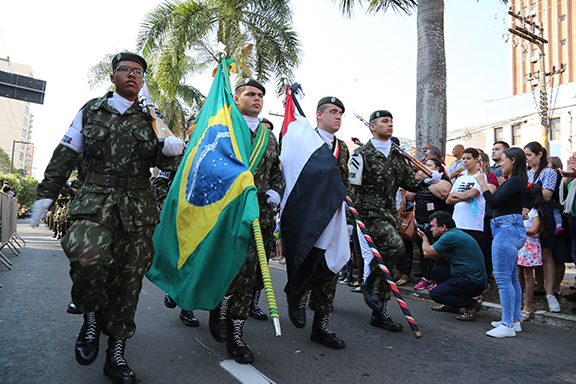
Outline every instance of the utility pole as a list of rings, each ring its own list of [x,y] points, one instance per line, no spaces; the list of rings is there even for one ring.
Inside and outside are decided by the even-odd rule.
[[[17,143],[21,143],[27,145],[34,145],[34,144],[30,142],[13,140],[12,156],[11,161],[10,170],[10,174],[14,173],[13,172],[14,156],[15,148],[15,144]]]
[[[553,72],[545,72],[545,57],[544,46],[549,42],[543,36],[543,26],[541,22],[539,25],[531,21],[528,17],[524,17],[515,13],[510,10],[508,14],[521,22],[521,26],[516,25],[508,29],[509,32],[537,46],[539,51],[538,66],[538,73],[530,76],[527,81],[537,80],[540,97],[540,106],[539,111],[540,115],[541,135],[542,146],[549,152],[550,128],[548,116],[548,103],[546,85],[546,77],[563,72],[564,69],[557,71],[553,67]],[[531,32],[526,28],[527,24],[531,27]]]

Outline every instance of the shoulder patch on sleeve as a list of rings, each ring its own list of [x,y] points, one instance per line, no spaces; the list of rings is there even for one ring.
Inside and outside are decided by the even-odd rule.
[[[355,151],[350,158],[349,163],[349,180],[352,185],[362,185],[363,160],[363,156],[358,152]]]

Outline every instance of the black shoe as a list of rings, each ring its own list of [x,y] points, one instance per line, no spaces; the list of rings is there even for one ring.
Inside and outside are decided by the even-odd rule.
[[[333,332],[327,329],[328,322],[328,318],[329,314],[325,313],[315,312],[311,335],[310,339],[315,342],[317,342],[334,349],[342,349],[345,347],[345,343],[342,339],[337,338]]]
[[[573,294],[568,294],[563,296],[564,298],[565,299],[572,302],[576,302],[576,293],[571,293]]]
[[[124,357],[126,339],[118,339],[110,337],[108,341],[108,345],[109,347],[106,352],[106,359],[104,367],[104,374],[112,379],[113,384],[136,384],[136,379],[135,374],[128,365]]]
[[[262,311],[258,304],[260,297],[261,290],[256,288],[253,292],[253,299],[250,305],[250,316],[258,320],[267,320],[268,316]]]
[[[364,297],[366,303],[373,311],[380,312],[382,311],[383,305],[381,300],[378,294],[377,287],[379,283],[380,278],[376,277],[375,273],[371,273],[367,279],[362,283],[360,287]]]
[[[401,331],[403,328],[401,324],[395,322],[388,316],[386,312],[379,312],[373,311],[371,318],[370,325],[383,328],[389,331],[396,332]]]
[[[97,357],[99,348],[100,326],[98,323],[97,317],[95,312],[84,313],[84,322],[77,339],[75,346],[75,354],[77,362],[82,365],[89,365],[93,363]]]
[[[197,327],[199,326],[199,322],[197,318],[194,315],[193,311],[191,311],[181,310],[180,314],[180,318],[184,323],[187,326],[193,327]]]
[[[164,302],[165,306],[172,309],[176,307],[177,305],[177,303],[167,294],[166,293],[164,300]]]
[[[67,313],[72,314],[82,314],[82,312],[77,308],[75,304],[71,301],[68,305],[67,308]]]
[[[254,355],[247,346],[242,339],[243,333],[243,327],[246,320],[242,319],[228,319],[229,335],[226,346],[227,350],[233,357],[237,363],[244,364],[252,363],[254,360]]]
[[[309,292],[305,291],[302,295],[298,296],[287,296],[289,317],[294,326],[298,328],[304,328],[306,324],[306,314],[305,310]]]
[[[231,296],[225,296],[219,305],[213,310],[209,311],[209,326],[210,332],[212,336],[215,340],[219,342],[223,342],[227,340],[228,336],[228,329],[229,327],[227,322],[228,310],[228,302]]]

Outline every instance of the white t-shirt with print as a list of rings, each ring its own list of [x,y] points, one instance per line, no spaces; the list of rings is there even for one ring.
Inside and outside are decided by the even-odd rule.
[[[454,182],[451,192],[464,192],[474,188],[479,191],[479,195],[473,199],[465,201],[459,202],[454,206],[453,219],[458,229],[466,229],[470,230],[483,231],[484,227],[485,204],[486,204],[485,200],[482,194],[481,188],[475,178],[477,174],[469,175],[467,171],[463,171],[460,176]]]

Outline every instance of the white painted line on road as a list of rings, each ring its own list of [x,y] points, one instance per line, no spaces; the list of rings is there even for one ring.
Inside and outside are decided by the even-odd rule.
[[[237,361],[230,359],[221,362],[220,365],[223,368],[243,384],[275,384],[275,382],[268,378],[254,367],[248,364],[240,364],[235,362]]]

